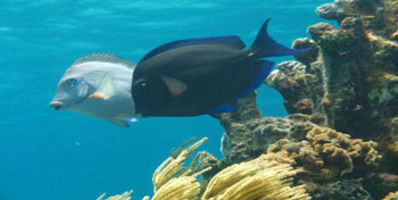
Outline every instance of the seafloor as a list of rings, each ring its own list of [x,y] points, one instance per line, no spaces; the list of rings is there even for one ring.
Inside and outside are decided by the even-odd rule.
[[[225,130],[222,141],[223,159],[218,160],[205,151],[197,153],[190,165],[184,165],[185,161],[193,156],[193,151],[207,139],[205,138],[187,148],[183,146],[174,152],[154,173],[154,193],[153,200],[203,200],[312,199],[337,199],[342,200],[367,199],[398,199],[398,2],[393,0],[337,0],[333,3],[320,6],[315,10],[322,18],[338,21],[338,28],[326,23],[319,23],[307,28],[312,38],[302,38],[295,41],[293,48],[313,48],[309,52],[296,56],[297,61],[291,61],[280,63],[267,79],[266,84],[278,90],[284,98],[284,105],[289,115],[284,118],[266,117],[262,118],[256,104],[256,94],[232,103],[238,106],[238,112],[216,116]],[[108,200],[137,199],[130,196],[131,191],[121,195],[111,196]]]

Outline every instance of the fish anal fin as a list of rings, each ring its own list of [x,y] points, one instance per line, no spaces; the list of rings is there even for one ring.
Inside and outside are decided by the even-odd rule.
[[[163,81],[164,81],[167,86],[172,97],[175,97],[181,94],[187,90],[188,88],[188,86],[182,81],[172,77],[162,75],[161,77]]]
[[[238,110],[236,109],[238,108],[230,105],[225,104],[221,104],[223,105],[219,105],[215,107],[207,113],[211,115],[218,114],[219,114],[231,112]]]
[[[224,36],[222,37],[216,37],[198,38],[188,39],[175,41],[173,42],[167,43],[156,48],[151,51],[142,58],[140,62],[142,62],[165,51],[181,47],[189,46],[194,45],[208,44],[221,45],[239,49],[244,49],[245,45],[241,39],[237,36]]]

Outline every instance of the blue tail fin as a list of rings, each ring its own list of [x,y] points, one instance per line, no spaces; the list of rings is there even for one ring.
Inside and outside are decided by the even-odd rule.
[[[270,19],[267,19],[262,26],[253,44],[249,50],[249,54],[252,54],[258,58],[268,57],[275,56],[281,56],[292,55],[305,52],[311,49],[292,49],[284,46],[278,43],[269,36],[267,32],[268,22],[269,24]]]

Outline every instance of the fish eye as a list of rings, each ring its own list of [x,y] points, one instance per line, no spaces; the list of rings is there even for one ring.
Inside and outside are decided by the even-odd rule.
[[[79,81],[75,78],[69,78],[71,79],[67,79],[65,83],[66,85],[70,87],[74,87],[77,86],[78,82]]]
[[[147,85],[146,81],[142,80],[141,80],[137,82],[137,86],[138,85],[142,87],[146,87]]]

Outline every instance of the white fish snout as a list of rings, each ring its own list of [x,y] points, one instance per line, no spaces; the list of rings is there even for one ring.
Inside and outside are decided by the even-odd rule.
[[[64,105],[64,103],[60,101],[55,100],[55,101],[50,102],[49,106],[55,109],[56,110],[60,110]]]

